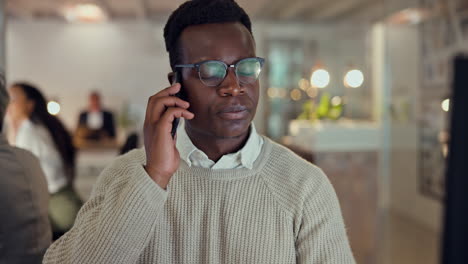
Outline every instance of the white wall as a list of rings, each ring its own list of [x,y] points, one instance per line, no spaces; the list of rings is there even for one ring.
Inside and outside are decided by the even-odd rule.
[[[8,24],[7,31],[7,78],[9,82],[21,80],[31,81],[39,86],[49,98],[56,98],[62,105],[62,111],[60,115],[70,129],[75,128],[78,112],[87,106],[87,94],[92,90],[100,90],[103,95],[104,104],[111,109],[118,110],[124,101],[129,101],[144,111],[148,97],[168,85],[166,75],[169,71],[168,60],[163,44],[162,29],[160,25],[149,26],[143,23],[129,23],[88,25],[84,24],[69,24],[58,22],[23,22],[13,21]]]
[[[406,100],[410,106],[407,112],[407,118],[397,118],[392,121],[391,127],[390,184],[391,210],[404,215],[430,228],[436,232],[440,231],[441,223],[442,206],[441,202],[422,195],[419,190],[419,166],[418,162],[419,150],[418,122],[417,117],[420,108],[418,94],[421,90],[420,71],[421,66],[419,32],[416,26],[387,27],[386,35],[388,51],[388,58],[390,65],[391,80],[390,85],[393,104]]]

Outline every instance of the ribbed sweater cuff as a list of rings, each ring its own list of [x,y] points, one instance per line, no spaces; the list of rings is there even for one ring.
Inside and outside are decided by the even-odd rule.
[[[142,207],[142,203],[154,209],[161,209],[166,201],[169,192],[163,189],[156,183],[152,180],[145,170],[142,165],[136,167],[134,174],[130,180],[129,184],[130,189],[129,198],[138,198],[132,201],[126,201],[131,203],[128,206],[137,208]]]

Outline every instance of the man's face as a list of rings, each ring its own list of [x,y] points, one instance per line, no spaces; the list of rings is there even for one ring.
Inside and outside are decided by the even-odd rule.
[[[255,114],[259,96],[259,85],[258,80],[252,84],[238,83],[233,67],[229,68],[227,75],[222,83],[216,87],[209,87],[201,82],[196,69],[186,68],[182,70],[182,83],[190,103],[190,109],[195,115],[194,120],[187,120],[187,129],[218,138],[228,138],[239,137],[248,133],[249,126],[253,119]],[[222,61],[229,65],[234,64],[243,58],[255,57],[255,44],[249,31],[241,23],[225,23],[221,24],[206,24],[187,27],[181,34],[182,64],[191,64],[207,60],[217,60]]]
[[[101,109],[100,100],[100,96],[96,94],[91,94],[89,97],[89,110],[92,111],[100,111]]]

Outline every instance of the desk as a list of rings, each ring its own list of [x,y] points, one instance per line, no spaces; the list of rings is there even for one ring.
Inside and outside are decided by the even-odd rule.
[[[377,151],[381,145],[380,137],[381,133],[380,127],[378,124],[370,122],[355,122],[351,121],[333,122],[318,122],[312,123],[308,121],[300,120],[294,120],[290,122],[289,131],[290,144],[300,146],[308,150],[315,152],[332,152]]]
[[[75,182],[75,186],[80,196],[83,200],[87,200],[91,192],[93,186],[102,170],[110,164],[117,157],[119,153],[119,149],[116,147],[109,147],[101,148],[97,147],[80,148],[77,153],[77,172]]]

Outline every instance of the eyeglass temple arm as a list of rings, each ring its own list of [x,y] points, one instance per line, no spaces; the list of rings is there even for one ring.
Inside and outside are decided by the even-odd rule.
[[[176,68],[192,68],[196,67],[195,64],[178,64],[180,65],[175,65]]]

